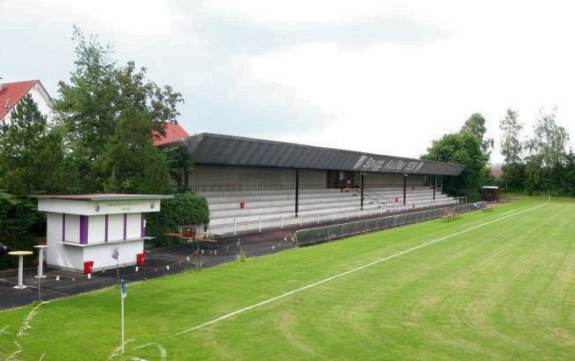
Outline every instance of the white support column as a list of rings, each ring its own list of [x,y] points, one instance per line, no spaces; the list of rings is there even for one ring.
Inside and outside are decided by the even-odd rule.
[[[48,248],[47,247],[46,245],[37,245],[33,247],[38,249],[38,270],[36,278],[44,278],[47,276],[43,274],[44,259],[44,249]]]
[[[19,256],[18,275],[18,285],[14,288],[23,289],[27,287],[23,285],[23,256],[21,255]]]
[[[27,288],[27,286],[23,284],[23,258],[24,256],[28,256],[33,254],[33,252],[27,251],[14,251],[7,253],[12,256],[16,256],[19,258],[18,273],[18,285],[14,286],[14,288],[19,289],[23,289]]]

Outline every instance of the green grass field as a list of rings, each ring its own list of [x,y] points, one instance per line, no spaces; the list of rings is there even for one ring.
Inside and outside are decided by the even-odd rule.
[[[494,360],[575,360],[575,201],[557,201],[541,206],[543,200],[519,200],[491,210],[468,213],[454,221],[438,220],[365,235],[308,248],[297,249],[195,272],[183,273],[130,286],[126,307],[127,353],[113,360]],[[37,307],[35,315],[29,317],[30,307],[0,313],[0,359],[6,359],[18,349],[15,360],[107,360],[119,344],[119,291],[109,289],[53,302]],[[193,327],[260,302],[264,303],[202,327]],[[27,317],[30,328],[16,335]],[[335,276],[350,270],[356,271],[340,276]]]

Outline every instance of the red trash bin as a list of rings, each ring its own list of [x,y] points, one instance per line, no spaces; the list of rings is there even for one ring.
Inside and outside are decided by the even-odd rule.
[[[245,202],[244,201],[240,201],[240,209],[244,209],[245,207]]]
[[[93,270],[94,261],[85,261],[83,264],[84,268],[83,273],[86,274],[91,274]]]
[[[145,261],[145,253],[140,253],[136,255],[137,257],[137,265],[139,266],[143,266]]]

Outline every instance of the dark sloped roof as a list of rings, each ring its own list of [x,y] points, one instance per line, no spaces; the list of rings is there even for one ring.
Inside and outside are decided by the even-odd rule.
[[[325,170],[360,171],[383,173],[396,173],[438,175],[459,175],[465,167],[459,164],[405,158],[381,155],[283,142],[208,133],[202,133],[190,137],[185,140],[193,161],[197,164],[286,168]]]

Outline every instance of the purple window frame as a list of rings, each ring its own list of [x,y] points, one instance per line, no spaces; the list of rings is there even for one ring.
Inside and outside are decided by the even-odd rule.
[[[107,243],[109,239],[109,233],[108,235],[109,229],[109,216],[107,215],[105,215],[105,242]]]
[[[62,214],[62,242],[65,242],[66,240],[66,214]]]
[[[82,216],[84,215],[80,216],[80,244],[84,244],[82,245],[88,244],[88,232],[89,220],[88,216]]]

